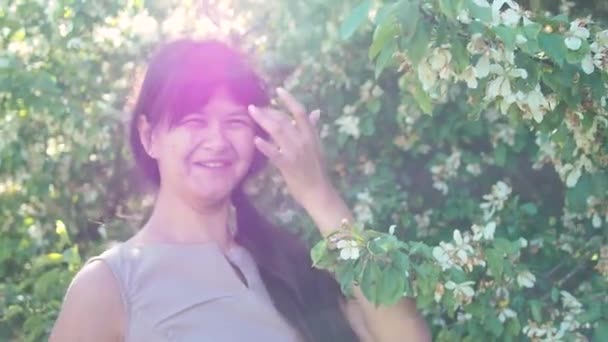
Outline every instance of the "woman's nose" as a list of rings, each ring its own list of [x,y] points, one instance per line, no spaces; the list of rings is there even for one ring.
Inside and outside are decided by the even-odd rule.
[[[226,149],[230,145],[228,139],[227,139],[225,130],[219,122],[214,122],[209,124],[206,130],[202,133],[203,135],[204,146],[209,149],[218,150],[222,150]]]

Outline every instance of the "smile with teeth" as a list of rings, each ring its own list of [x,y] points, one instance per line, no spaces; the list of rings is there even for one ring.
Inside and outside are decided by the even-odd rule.
[[[223,162],[197,162],[196,165],[205,167],[210,168],[219,168],[226,167],[230,165],[230,162],[225,162],[221,161]]]

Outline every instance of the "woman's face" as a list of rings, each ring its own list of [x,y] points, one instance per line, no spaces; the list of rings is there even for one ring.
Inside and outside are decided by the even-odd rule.
[[[162,191],[177,192],[178,196],[198,201],[213,202],[226,198],[247,172],[252,161],[255,149],[253,141],[255,134],[255,123],[249,115],[246,107],[235,102],[226,88],[219,88],[213,94],[207,104],[197,112],[186,114],[178,123],[171,127],[164,123],[155,128],[149,147],[152,156],[157,160],[160,174]]]

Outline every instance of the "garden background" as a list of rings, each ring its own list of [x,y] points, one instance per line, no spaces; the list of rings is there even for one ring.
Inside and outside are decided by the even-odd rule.
[[[608,341],[608,148],[606,94],[608,62],[608,3],[602,0],[557,1],[415,0],[383,1],[141,0],[1,0],[0,13],[0,341],[44,341],[56,317],[69,281],[87,258],[132,234],[142,223],[153,199],[140,191],[126,143],[126,121],[147,59],[158,43],[182,36],[220,38],[244,50],[272,87],[281,85],[293,91],[310,108],[321,108],[321,132],[331,174],[366,229],[345,237],[337,250],[319,237],[301,208],[289,199],[278,174],[270,168],[247,187],[264,211],[283,227],[300,232],[313,246],[312,254],[317,266],[334,270],[346,292],[356,282],[374,302],[390,304],[404,295],[415,296],[436,341]]]

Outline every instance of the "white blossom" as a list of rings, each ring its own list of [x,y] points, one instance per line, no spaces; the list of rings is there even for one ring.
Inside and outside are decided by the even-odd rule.
[[[553,109],[552,105],[542,92],[539,84],[537,84],[535,88],[531,91],[527,93],[523,93],[519,91],[516,96],[518,105],[522,111],[530,113],[535,121],[538,123],[542,122],[544,115],[549,111]]]
[[[338,125],[338,131],[341,133],[354,138],[357,139],[359,138],[360,134],[359,124],[360,120],[358,116],[350,115],[343,115],[334,122]]]
[[[527,239],[526,239],[522,237],[519,238],[520,245],[522,248],[526,248],[528,246],[528,242]]]
[[[484,227],[483,231],[483,235],[484,239],[488,240],[492,240],[494,237],[494,235],[496,227],[496,222],[494,221],[489,221]]]
[[[458,312],[457,315],[457,320],[459,323],[463,323],[468,321],[472,319],[472,314],[468,313]]]
[[[345,260],[355,260],[359,258],[360,254],[360,249],[359,245],[356,241],[352,240],[341,240],[337,242],[336,246],[340,251],[340,259]]]
[[[449,79],[453,72],[450,64],[452,59],[452,55],[449,48],[449,45],[444,45],[440,47],[435,49],[429,58],[428,61],[431,68],[436,74],[438,73],[439,78],[444,80]]]
[[[471,40],[467,45],[467,50],[472,54],[480,54],[486,52],[489,48],[489,47],[485,40],[483,35],[480,33],[475,33],[471,36]]]
[[[537,323],[533,322],[529,322],[529,324],[525,326],[522,330],[523,333],[528,337],[532,339],[536,339],[544,337],[553,329],[555,328],[551,327],[548,327],[544,325],[540,326]]]
[[[439,264],[443,271],[450,269],[453,265],[449,252],[454,249],[451,244],[447,244],[442,242],[439,246],[434,247],[432,251],[433,256]]]
[[[582,173],[580,167],[573,167],[566,178],[566,186],[570,188],[574,187],[577,184],[580,177]]]
[[[517,10],[516,10],[512,8],[508,8],[500,14],[501,19],[503,24],[507,26],[514,27],[518,25],[522,17],[522,15],[518,8]]]
[[[422,85],[424,91],[430,90],[435,84],[437,80],[437,73],[431,69],[431,66],[426,61],[422,61],[418,67],[418,78]]]
[[[566,33],[565,44],[568,49],[576,51],[581,47],[582,41],[588,39],[590,35],[589,30],[585,27],[586,23],[579,19],[575,19],[570,25],[570,30]]]
[[[473,239],[474,241],[487,240],[493,240],[496,227],[497,226],[495,221],[491,221],[486,224],[482,226],[483,225],[479,225],[475,224],[471,227],[471,229],[473,233]]]
[[[517,276],[517,282],[520,287],[533,288],[536,281],[536,277],[530,271],[526,270],[527,271],[520,272]]]
[[[496,0],[491,4],[493,20],[492,25],[497,26],[495,25],[504,24],[508,26],[516,26],[519,22],[523,15],[519,6],[515,1],[511,0]],[[501,12],[502,6],[507,4],[508,8]]]
[[[458,172],[461,162],[461,152],[455,149],[450,156],[446,159],[444,164],[433,165],[431,168],[432,177],[433,181],[433,187],[438,190],[442,192],[444,195],[448,193],[449,189],[446,181],[457,176]]]
[[[598,213],[594,213],[592,217],[592,226],[595,228],[600,228],[602,224],[602,220],[599,214]]]
[[[562,303],[565,308],[575,312],[580,312],[582,309],[582,305],[575,297],[571,295],[568,291],[562,290],[560,293],[562,297]]]
[[[569,15],[571,11],[572,8],[576,6],[576,3],[572,1],[563,0],[559,1],[561,2],[559,8],[559,13],[563,13]]]
[[[473,21],[472,20],[467,9],[462,9],[456,18],[457,20],[464,24],[469,24]]]
[[[497,75],[492,81],[490,81],[486,90],[486,100],[490,101],[500,96],[502,97],[501,112],[506,113],[506,111],[511,104],[515,102],[516,98],[511,86],[511,79],[520,78],[526,79],[528,75],[525,69],[510,67],[504,67],[498,64],[490,64],[490,73]]]
[[[588,54],[582,59],[581,64],[582,69],[586,74],[590,74],[593,73],[594,69],[595,69],[594,60],[591,54]]]
[[[517,313],[513,310],[507,307],[503,308],[499,311],[498,317],[501,322],[505,322],[508,319],[517,317]]]
[[[159,25],[156,20],[148,14],[146,10],[145,10],[132,17],[130,25],[132,30],[134,34],[140,37],[145,41],[152,41],[158,38]]]
[[[480,175],[482,171],[479,163],[476,163],[472,164],[467,164],[466,168],[465,168],[467,172],[468,172],[475,176]]]
[[[476,77],[479,78],[484,78],[488,76],[490,71],[490,62],[489,55],[485,54],[479,58],[474,68]]]
[[[517,34],[515,38],[515,40],[516,44],[521,45],[526,44],[528,40],[527,39],[524,35],[520,34]]]
[[[475,70],[472,66],[468,66],[462,73],[458,78],[461,80],[466,82],[468,88],[474,89],[478,87],[478,83]]]
[[[28,229],[28,234],[33,241],[38,245],[42,245],[44,240],[44,233],[40,227],[36,224],[32,224]]]
[[[368,190],[364,190],[366,191],[361,192],[356,195],[357,201],[353,209],[354,214],[358,222],[369,223],[373,222],[373,217],[372,206],[374,201],[371,195]]]
[[[474,288],[471,286],[476,283],[472,281],[467,281],[457,284],[453,281],[449,281],[445,283],[445,288],[453,291],[454,295],[458,300],[462,302],[466,302],[471,300],[475,294]]]
[[[512,190],[504,181],[500,181],[492,186],[492,190],[490,194],[483,195],[483,199],[487,201],[483,203],[479,206],[484,210],[484,219],[488,220],[491,216],[492,217],[497,210],[502,210],[504,203],[508,198]]]
[[[390,235],[394,235],[395,233],[396,227],[397,226],[393,224],[393,225],[390,226],[388,231]]]

